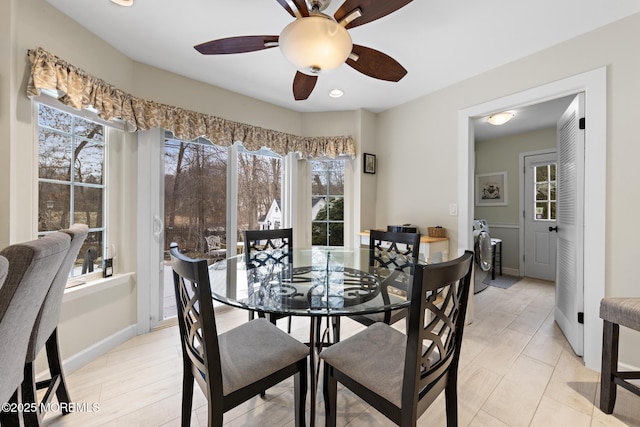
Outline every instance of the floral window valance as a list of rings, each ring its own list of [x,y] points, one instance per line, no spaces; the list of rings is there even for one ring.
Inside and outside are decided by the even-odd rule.
[[[233,121],[135,97],[93,76],[40,48],[28,52],[31,70],[27,91],[29,97],[38,96],[42,90],[56,91],[61,102],[75,109],[85,109],[90,108],[96,110],[101,118],[109,121],[119,119],[126,123],[127,130],[134,131],[159,127],[173,132],[176,138],[188,141],[202,136],[218,146],[229,146],[239,140],[247,150],[254,151],[266,146],[282,156],[294,151],[305,157],[316,158],[326,156],[332,158],[342,155],[355,156],[355,145],[351,136],[302,137]]]

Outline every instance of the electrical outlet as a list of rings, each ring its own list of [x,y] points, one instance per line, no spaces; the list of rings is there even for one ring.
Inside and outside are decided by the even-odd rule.
[[[449,204],[449,215],[453,216],[457,216],[458,213],[457,204]]]

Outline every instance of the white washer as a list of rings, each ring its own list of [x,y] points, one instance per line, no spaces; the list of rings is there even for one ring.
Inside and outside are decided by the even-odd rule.
[[[492,262],[492,247],[491,238],[489,232],[489,227],[485,219],[476,219],[473,224],[475,263],[474,272],[474,294],[476,294],[487,288],[489,286],[484,283],[485,278],[491,274]]]

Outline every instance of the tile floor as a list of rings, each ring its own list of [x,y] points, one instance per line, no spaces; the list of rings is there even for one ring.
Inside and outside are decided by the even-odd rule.
[[[605,415],[594,404],[598,399],[599,374],[584,367],[581,358],[576,357],[553,321],[554,285],[548,282],[525,279],[508,289],[490,287],[475,297],[476,320],[465,329],[459,375],[459,410],[460,426],[640,426],[640,399],[620,387],[614,415]],[[176,326],[169,326],[132,339],[68,376],[67,380],[73,400],[81,404],[99,404],[99,412],[75,412],[63,417],[56,413],[47,414],[45,426],[180,426],[181,354]],[[257,397],[225,414],[225,426],[293,426],[293,407],[292,384],[289,380],[267,391],[266,399]],[[345,389],[339,389],[339,411],[338,425],[354,427],[388,426],[392,424]],[[419,426],[445,426],[444,398],[440,396],[418,422]],[[217,315],[219,331],[227,330],[247,320],[246,311],[227,309]],[[206,426],[206,402],[196,385],[191,426]],[[308,334],[308,319],[294,318],[292,336],[305,341]],[[344,338],[362,329],[361,325],[344,318],[341,331]],[[319,393],[317,426],[324,425],[322,397]],[[404,322],[398,322],[398,328],[403,328]],[[287,321],[281,320],[283,329]]]

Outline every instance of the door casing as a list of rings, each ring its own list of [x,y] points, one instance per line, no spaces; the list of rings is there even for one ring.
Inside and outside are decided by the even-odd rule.
[[[474,140],[473,119],[498,111],[503,111],[521,106],[535,104],[585,91],[587,125],[585,132],[585,188],[584,205],[585,209],[584,222],[585,229],[606,230],[606,206],[602,202],[601,195],[606,193],[606,171],[607,73],[606,66],[597,69],[535,87],[524,91],[460,110],[458,114],[458,229],[457,254],[461,254],[466,249],[472,247],[472,233],[471,226],[473,219]],[[599,316],[599,304],[605,293],[605,232],[599,233],[585,233],[583,244],[585,270],[584,275],[584,361],[587,368],[600,371],[602,326]],[[470,300],[469,319],[473,320],[473,300]]]

